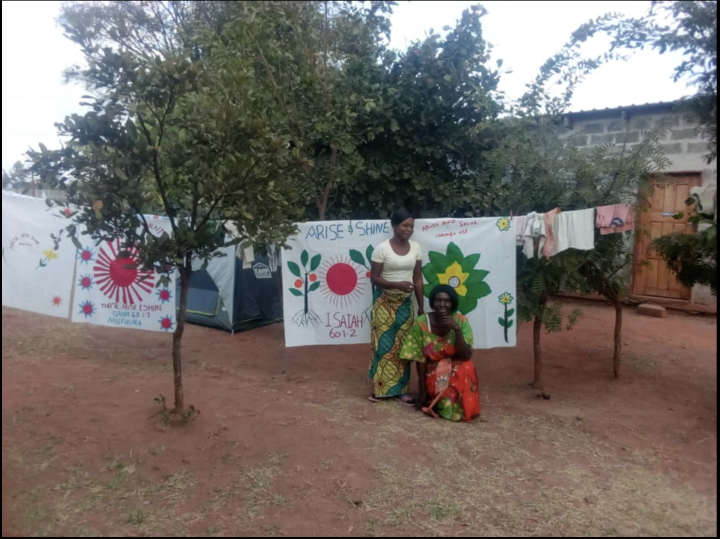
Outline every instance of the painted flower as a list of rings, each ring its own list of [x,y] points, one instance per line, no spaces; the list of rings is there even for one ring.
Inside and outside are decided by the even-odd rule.
[[[492,293],[490,286],[485,282],[485,278],[489,275],[489,271],[475,269],[481,257],[480,253],[465,256],[459,247],[454,243],[450,243],[445,254],[434,252],[427,253],[431,262],[423,267],[423,274],[427,283],[424,288],[425,297],[429,297],[433,289],[440,284],[450,285],[455,290],[459,297],[459,311],[463,314],[467,314],[477,308],[478,301]]]
[[[47,250],[43,252],[43,253],[47,261],[55,260],[58,258],[58,254],[53,250]]]
[[[465,284],[470,274],[463,272],[462,267],[459,263],[455,262],[449,267],[448,267],[446,272],[437,275],[440,284],[449,285],[456,291],[459,296],[467,296],[467,288]]]
[[[508,231],[511,229],[511,222],[509,218],[505,217],[498,219],[497,223],[496,224],[499,230],[503,232]]]
[[[503,305],[509,305],[513,303],[514,299],[514,298],[510,293],[506,292],[499,296],[499,302]]]

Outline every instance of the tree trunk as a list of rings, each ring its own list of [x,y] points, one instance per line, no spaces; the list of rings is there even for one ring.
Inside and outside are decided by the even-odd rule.
[[[541,317],[536,316],[534,320],[533,333],[534,359],[534,380],[532,386],[538,389],[542,389],[542,379],[543,367],[542,360],[541,341],[542,319]]]
[[[616,315],[614,336],[615,344],[613,361],[614,375],[615,379],[619,379],[621,374],[622,346],[622,336],[623,314],[623,307],[621,299],[618,294],[614,299]]]
[[[546,304],[548,299],[548,294],[544,292],[539,300],[540,314],[535,316],[534,320],[533,331],[534,363],[534,379],[531,387],[538,389],[543,389],[543,380],[542,382],[543,368],[541,342],[542,327]]]
[[[181,348],[182,340],[187,320],[187,304],[190,282],[191,267],[188,263],[185,268],[180,268],[181,289],[178,321],[176,329],[173,336],[173,363],[174,385],[174,412],[179,414],[185,411],[184,393],[182,375],[182,352]]]

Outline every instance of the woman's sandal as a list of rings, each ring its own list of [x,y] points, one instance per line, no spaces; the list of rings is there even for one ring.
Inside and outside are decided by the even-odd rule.
[[[411,396],[407,395],[403,395],[396,398],[401,401],[404,404],[410,406],[415,406],[416,402],[415,401]]]

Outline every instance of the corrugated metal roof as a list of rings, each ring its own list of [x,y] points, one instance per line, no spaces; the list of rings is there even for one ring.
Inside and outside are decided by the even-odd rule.
[[[633,104],[625,106],[600,109],[593,109],[568,112],[567,116],[571,117],[584,116],[603,116],[618,113],[648,109],[673,109],[683,101],[681,100],[674,101],[669,101],[649,103],[639,104]]]

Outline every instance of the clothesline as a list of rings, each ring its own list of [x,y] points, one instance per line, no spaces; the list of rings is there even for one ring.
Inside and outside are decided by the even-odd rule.
[[[595,229],[599,229],[602,235],[627,232],[634,229],[633,210],[631,204],[617,204],[582,210],[563,212],[558,208],[546,213],[532,212],[524,216],[513,217],[516,223],[517,244],[523,247],[523,254],[528,258],[550,258],[570,249],[589,251],[595,248]]]

